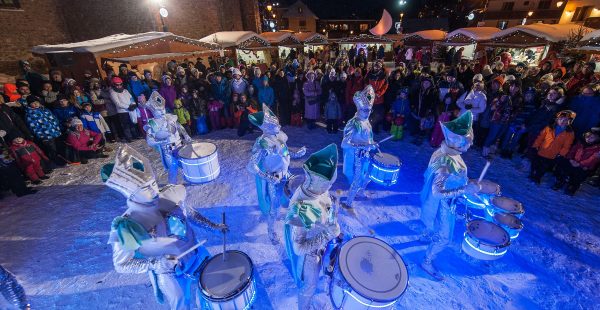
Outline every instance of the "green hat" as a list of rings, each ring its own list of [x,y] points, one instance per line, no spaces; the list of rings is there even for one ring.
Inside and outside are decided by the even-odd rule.
[[[335,177],[337,168],[338,158],[338,150],[336,144],[331,144],[326,147],[312,154],[305,162],[303,166],[304,170],[313,175],[317,175],[327,180],[331,180]]]
[[[441,123],[441,126],[445,139],[447,145],[453,148],[460,148],[464,147],[467,143],[471,143],[473,139],[473,128],[472,130],[473,117],[472,112],[469,110],[457,118],[449,122]]]
[[[115,163],[110,163],[102,166],[100,173],[103,184],[104,183],[106,182],[112,173],[114,168]],[[133,168],[143,172],[144,171],[144,167],[142,163],[137,161],[133,163]]]
[[[262,109],[264,110],[248,115],[248,117],[249,121],[254,125],[260,128],[265,122],[265,120],[268,122],[274,122],[278,124],[278,121],[276,115],[269,109],[267,105],[263,104]]]

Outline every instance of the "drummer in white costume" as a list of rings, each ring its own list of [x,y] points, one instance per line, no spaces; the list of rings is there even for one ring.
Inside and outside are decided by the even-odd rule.
[[[165,100],[158,92],[153,91],[145,106],[152,112],[153,116],[144,127],[147,134],[146,139],[148,144],[153,147],[158,146],[164,168],[168,171],[168,180],[170,184],[177,184],[177,178],[178,164],[177,159],[174,153],[182,144],[182,135],[185,143],[191,143],[192,139],[177,120],[177,116],[166,113],[165,104]]]
[[[256,176],[256,186],[259,206],[263,214],[268,215],[268,233],[269,237],[274,244],[279,240],[275,231],[274,226],[279,208],[282,203],[283,193],[283,186],[288,178],[289,174],[288,170],[290,162],[290,158],[299,158],[305,155],[306,151],[305,147],[300,148],[297,152],[290,152],[286,144],[288,139],[287,135],[281,131],[281,127],[277,118],[271,110],[267,106],[263,104],[263,111],[255,113],[249,115],[250,122],[261,129],[263,133],[256,141],[252,149],[252,155],[247,167],[250,172]]]
[[[354,117],[348,121],[344,129],[344,135],[341,145],[344,154],[343,161],[343,173],[351,183],[347,198],[344,202],[345,207],[350,208],[358,192],[365,189],[370,181],[369,175],[370,155],[370,151],[376,149],[377,145],[373,139],[373,134],[371,125],[369,121],[369,117],[372,110],[375,94],[372,86],[368,85],[363,91],[356,92],[352,98],[357,108],[357,111]]]
[[[205,248],[200,247],[178,260],[172,258],[189,249],[198,242],[188,218],[201,225],[213,229],[226,230],[227,226],[223,224],[215,224],[192,209],[183,210],[181,205],[186,195],[185,187],[181,185],[167,185],[159,190],[149,160],[128,146],[123,146],[117,153],[115,163],[106,165],[102,168],[101,175],[107,186],[120,192],[127,197],[127,209],[123,215],[117,217],[113,220],[108,243],[113,245],[113,265],[118,273],[148,273],[157,299],[160,303],[167,302],[171,309],[189,309],[194,306],[195,300],[194,296],[197,289],[196,280],[192,275],[202,262],[209,255]]]
[[[441,124],[445,138],[439,149],[435,151],[431,157],[428,167],[424,175],[425,183],[421,193],[422,208],[421,213],[421,219],[425,225],[426,229],[425,235],[431,235],[432,241],[426,251],[421,267],[433,277],[438,280],[444,279],[431,263],[441,251],[450,243],[455,221],[454,199],[465,194],[471,194],[479,192],[481,188],[477,182],[469,182],[467,175],[467,167],[460,155],[468,150],[472,144],[474,137],[472,127],[472,113],[468,111],[458,118],[450,122]]]
[[[303,310],[310,308],[312,298],[317,287],[322,258],[322,254],[327,243],[340,234],[340,228],[337,222],[336,208],[328,190],[336,180],[337,174],[338,151],[336,144],[331,144],[325,148],[311,155],[302,166],[305,172],[305,181],[295,192],[290,200],[289,209],[284,228],[286,247],[286,251],[291,262],[293,276],[300,290],[299,295],[299,309]]]

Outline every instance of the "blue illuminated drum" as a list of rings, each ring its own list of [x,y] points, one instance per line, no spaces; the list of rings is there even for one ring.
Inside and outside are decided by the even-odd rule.
[[[503,228],[496,224],[485,220],[474,220],[467,223],[467,228],[463,238],[462,247],[463,252],[474,258],[482,260],[495,260],[500,258],[505,255],[510,244],[511,240],[509,235]]]
[[[523,224],[521,220],[517,217],[511,214],[503,213],[496,213],[493,217],[493,221],[500,226],[505,229],[510,236],[511,239],[516,239],[520,233],[523,228]]]
[[[201,143],[195,143],[187,144],[179,148],[177,152],[177,157],[183,171],[184,178],[191,183],[204,183],[209,182],[217,178],[220,172],[217,148],[215,144],[203,142]]]
[[[336,309],[352,310],[357,309],[392,309],[397,300],[403,295],[408,285],[408,272],[403,260],[397,252],[386,243],[376,238],[363,236],[354,238],[346,242],[341,246],[330,285],[330,296],[332,303]]]
[[[217,255],[205,261],[201,267],[199,279],[199,284],[202,296],[202,309],[219,310],[244,310],[250,308],[255,299],[256,290],[253,272],[253,264],[251,260],[245,253],[239,251],[231,250],[226,252],[224,261],[223,257],[223,253]]]
[[[401,162],[398,157],[391,155],[391,154],[379,152],[373,155],[371,159],[369,176],[371,180],[378,184],[386,186],[390,186],[396,184],[399,175],[399,171],[401,166]]]
[[[464,197],[468,206],[473,208],[484,209],[490,204],[490,200],[494,197],[500,195],[500,189],[501,191],[500,185],[494,182],[485,179],[478,183],[481,185],[481,191],[476,194],[465,194]]]
[[[493,220],[494,215],[498,213],[512,214],[518,218],[522,217],[524,213],[524,209],[522,204],[519,201],[506,197],[499,196],[501,197],[493,197],[490,202],[490,204],[487,208],[487,216],[488,220]]]

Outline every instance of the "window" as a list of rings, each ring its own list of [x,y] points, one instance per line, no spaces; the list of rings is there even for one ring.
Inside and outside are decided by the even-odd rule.
[[[550,9],[551,3],[553,1],[546,0],[544,1],[540,1],[538,5],[538,9]]]
[[[508,21],[498,21],[497,26],[497,28],[502,29],[506,29],[506,28],[508,25]]]
[[[369,29],[369,25],[367,24],[360,24],[360,30],[361,32],[366,31]]]
[[[341,29],[344,30],[348,30],[349,29],[348,24],[342,24]]]
[[[0,0],[0,9],[21,9],[20,4],[18,0]]]
[[[575,22],[579,21],[583,21],[588,15],[589,17],[589,13],[592,8],[592,6],[582,6],[584,7],[580,7],[576,8],[576,9],[571,20],[571,21]]]
[[[306,20],[301,19],[300,21],[299,19],[299,26],[302,27],[306,27]]]
[[[502,8],[503,11],[509,11],[513,10],[514,4],[514,2],[504,2]]]

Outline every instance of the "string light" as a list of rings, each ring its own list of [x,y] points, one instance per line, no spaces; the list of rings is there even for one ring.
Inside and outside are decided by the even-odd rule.
[[[220,47],[214,44],[191,39],[180,36],[174,35],[167,39],[163,38],[157,39],[159,40],[152,39],[146,43],[139,43],[131,44],[125,48],[112,50],[109,54],[114,54],[126,52],[132,50],[152,47],[156,46],[160,44],[177,42],[180,43],[185,43],[197,46],[206,48],[212,50],[218,50]]]

